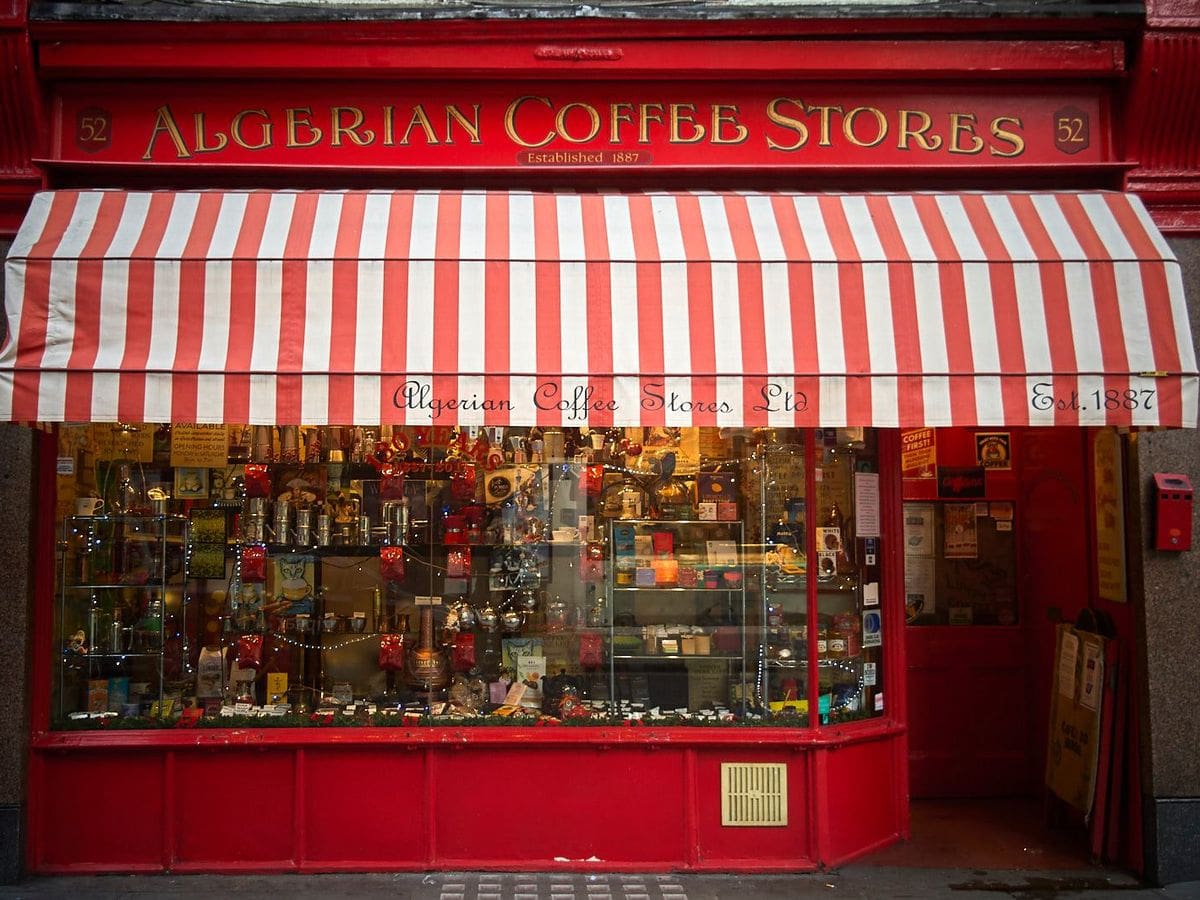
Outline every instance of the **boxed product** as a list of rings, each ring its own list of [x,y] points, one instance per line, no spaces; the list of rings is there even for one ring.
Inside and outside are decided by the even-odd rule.
[[[734,477],[732,473],[701,473],[697,475],[697,498],[699,502],[718,501],[733,499],[735,495],[734,490]]]

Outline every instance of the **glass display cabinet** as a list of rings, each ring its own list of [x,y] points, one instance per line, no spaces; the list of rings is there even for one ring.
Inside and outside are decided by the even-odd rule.
[[[760,638],[748,633],[745,574],[743,560],[744,538],[742,521],[640,520],[617,520],[610,523],[609,646],[613,697],[623,715],[675,713],[715,717],[734,709],[744,713],[753,703],[749,650]]]
[[[57,625],[61,648],[55,692],[56,713],[60,719],[86,718],[91,714],[135,715],[145,712],[158,716],[178,714],[173,705],[192,676],[186,621],[186,520],[176,515],[75,515],[64,520],[60,550],[60,584]]]

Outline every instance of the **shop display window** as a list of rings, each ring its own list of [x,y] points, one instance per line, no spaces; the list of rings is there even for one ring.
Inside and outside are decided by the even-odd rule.
[[[58,515],[60,531],[52,722],[59,728],[368,724],[746,724],[815,727],[883,714],[880,495],[874,431],[859,429],[297,427],[97,424],[59,427]]]

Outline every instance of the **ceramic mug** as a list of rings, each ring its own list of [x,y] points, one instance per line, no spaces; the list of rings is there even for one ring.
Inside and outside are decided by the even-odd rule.
[[[571,542],[578,541],[580,537],[580,532],[578,528],[569,527],[562,527],[554,528],[552,532],[553,541],[558,542]]]
[[[88,517],[97,515],[104,505],[103,499],[96,497],[78,497],[75,501],[75,514],[78,516]]]

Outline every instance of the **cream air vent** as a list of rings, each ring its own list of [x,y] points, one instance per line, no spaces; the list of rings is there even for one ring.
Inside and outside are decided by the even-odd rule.
[[[787,764],[755,763],[721,763],[722,826],[786,826],[788,822],[787,799]]]

